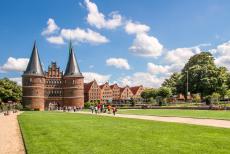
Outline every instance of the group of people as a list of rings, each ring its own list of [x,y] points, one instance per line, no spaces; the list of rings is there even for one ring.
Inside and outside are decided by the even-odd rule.
[[[63,112],[67,112],[68,110],[68,112],[73,111],[73,112],[80,111],[83,109],[81,107],[71,106],[65,106],[63,107],[62,108]]]
[[[109,103],[108,105],[102,104],[99,104],[95,105],[96,106],[92,105],[90,107],[90,109],[93,115],[94,112],[95,114],[102,113],[106,113],[111,114],[111,110],[114,116],[115,115],[117,111],[117,108],[115,106],[111,106]]]

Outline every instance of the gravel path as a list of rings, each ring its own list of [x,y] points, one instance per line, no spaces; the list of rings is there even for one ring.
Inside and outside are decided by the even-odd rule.
[[[4,116],[4,115],[0,113],[0,153],[3,154],[25,154],[24,147],[22,139],[18,122],[17,118],[17,114],[13,114],[12,112],[9,116]]]
[[[116,116],[111,115],[113,114],[108,114],[100,113],[99,115],[105,116],[109,116],[125,118],[137,119],[150,120],[156,121],[171,122],[181,123],[190,124],[199,125],[208,126],[219,127],[226,128],[230,128],[230,121],[226,120],[222,120],[208,119],[200,119],[192,118],[174,117],[166,117],[154,116],[136,115],[120,114],[116,114]],[[89,112],[79,112],[77,113],[88,114],[92,114]]]

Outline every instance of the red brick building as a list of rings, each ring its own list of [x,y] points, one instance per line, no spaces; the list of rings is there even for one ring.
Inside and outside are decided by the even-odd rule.
[[[130,89],[132,92],[133,93],[133,97],[131,97],[135,100],[140,100],[141,98],[141,94],[144,90],[143,86],[141,85],[142,86],[138,86],[130,87]]]
[[[120,93],[120,100],[126,101],[124,100],[130,100],[133,96],[133,94],[129,87],[130,86],[126,86],[126,87],[121,88]]]
[[[120,100],[120,90],[121,88],[116,84],[114,84],[109,87],[112,89],[113,95],[113,100],[116,101]]]
[[[84,86],[84,94],[85,102],[98,102],[100,101],[100,97],[101,93],[100,87],[97,83],[96,80],[94,80],[88,83],[85,83]]]
[[[60,68],[54,62],[49,66],[48,71],[44,73],[42,67],[37,47],[35,42],[30,59],[27,67],[22,76],[22,86],[23,94],[22,101],[24,106],[28,108],[33,109],[43,110],[48,109],[50,103],[54,103],[60,106],[69,106],[84,107],[84,78],[79,68],[72,45],[70,42],[69,52],[69,56],[66,69],[64,75]]]
[[[110,87],[108,82],[104,83],[106,84],[100,85],[100,89],[101,93],[100,94],[101,102],[103,103],[112,102],[113,96],[113,92],[111,88]]]

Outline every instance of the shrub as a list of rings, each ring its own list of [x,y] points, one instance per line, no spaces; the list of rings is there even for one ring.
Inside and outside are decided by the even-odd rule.
[[[24,109],[23,108],[22,104],[18,103],[15,105],[15,109],[20,110]]]
[[[209,95],[205,97],[205,99],[206,105],[210,105],[212,102],[212,97]]]
[[[193,97],[193,102],[198,103],[202,102],[201,101],[201,98],[199,94],[194,94]]]
[[[211,95],[212,100],[214,103],[218,103],[219,102],[220,94],[215,92]]]
[[[89,108],[91,105],[91,103],[89,102],[85,102],[84,104],[84,108]]]

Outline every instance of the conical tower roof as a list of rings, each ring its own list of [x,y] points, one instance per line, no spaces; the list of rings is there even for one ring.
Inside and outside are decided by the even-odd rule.
[[[69,56],[67,65],[64,76],[77,76],[82,77],[82,72],[81,74],[80,69],[76,59],[74,51],[72,45],[71,41],[70,43],[69,48]]]
[[[42,76],[44,75],[40,60],[37,47],[36,46],[36,42],[34,42],[34,44],[32,52],[28,65],[26,69],[26,71],[24,71],[24,75],[35,75]]]

